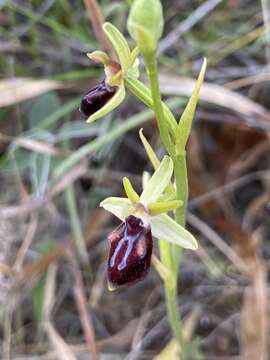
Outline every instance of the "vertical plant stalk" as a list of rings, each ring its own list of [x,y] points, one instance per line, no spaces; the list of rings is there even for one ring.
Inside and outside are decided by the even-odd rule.
[[[160,241],[159,244],[161,260],[166,267],[170,269],[174,280],[173,285],[164,282],[166,301],[166,307],[171,327],[173,334],[179,345],[182,354],[184,350],[184,343],[182,334],[182,330],[178,313],[177,290],[177,283],[178,265],[180,254],[179,250],[174,246],[164,241]],[[177,159],[174,153],[174,147],[171,141],[164,116],[163,107],[160,92],[157,69],[157,65],[155,53],[152,53],[144,56],[145,64],[150,83],[151,90],[155,113],[162,142],[170,155],[171,155],[174,161],[174,167],[176,164],[175,174],[178,178],[178,184],[179,186],[181,181],[181,186],[176,195],[181,195],[185,192],[186,186],[182,187],[182,180],[179,176],[183,167],[177,163]],[[185,209],[178,213],[177,219],[181,225],[185,222]],[[183,198],[177,197],[178,200]],[[174,254],[176,250],[176,256]],[[186,199],[186,194],[184,194]]]

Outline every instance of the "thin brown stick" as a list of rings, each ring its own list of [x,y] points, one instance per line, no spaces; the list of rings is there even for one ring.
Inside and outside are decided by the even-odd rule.
[[[84,3],[88,13],[88,15],[93,27],[95,35],[102,49],[107,52],[111,52],[113,51],[112,47],[103,30],[102,25],[104,23],[104,19],[99,6],[98,2],[95,0],[84,0]]]
[[[263,259],[260,255],[259,244],[260,243],[254,234],[250,235],[246,235],[244,241],[245,241],[241,248],[244,260],[249,264],[250,271],[249,272],[250,284],[245,291],[244,295],[242,311],[241,312],[241,351],[242,359],[250,360],[257,359],[264,360],[269,359],[268,336],[269,330],[268,302],[267,285],[267,270]]]
[[[27,230],[26,234],[17,254],[13,267],[15,271],[19,271],[21,268],[23,264],[25,256],[31,244],[35,234],[38,224],[38,218],[36,212],[31,215],[30,223]]]
[[[66,253],[69,260],[71,266],[71,270],[74,278],[74,286],[73,290],[75,299],[81,322],[84,333],[85,338],[89,352],[92,353],[93,360],[98,360],[99,356],[98,355],[95,334],[91,317],[87,308],[86,298],[85,296],[82,277],[79,267],[73,252],[71,246],[67,248]]]

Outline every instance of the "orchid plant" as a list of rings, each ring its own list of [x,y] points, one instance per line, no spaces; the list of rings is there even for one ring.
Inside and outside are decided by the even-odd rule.
[[[156,49],[163,30],[163,19],[162,8],[159,0],[134,0],[132,5],[128,20],[128,30],[135,43],[135,47],[131,50],[125,38],[117,28],[109,23],[105,23],[103,28],[117,55],[117,61],[102,51],[96,51],[87,55],[91,60],[104,66],[105,78],[95,87],[89,90],[84,96],[81,102],[80,111],[86,116],[89,123],[97,120],[116,108],[124,100],[127,89],[147,106],[154,111],[161,139],[168,154],[160,161],[141,130],[139,135],[149,159],[155,170],[151,178],[147,173],[143,174],[143,191],[139,196],[128,179],[124,177],[123,182],[126,198],[110,197],[102,201],[99,205],[120,219],[121,223],[108,237],[110,247],[108,263],[108,279],[110,288],[115,288],[121,285],[129,284],[142,280],[147,274],[150,268],[153,244],[152,237],[158,239],[160,254],[160,262],[155,261],[156,267],[164,282],[167,310],[173,334],[183,355],[184,344],[177,306],[177,282],[179,262],[181,255],[181,248],[196,250],[198,246],[194,236],[185,228],[185,218],[188,196],[188,186],[186,164],[186,148],[199,95],[200,88],[203,81],[206,68],[206,59],[204,61],[192,94],[183,113],[178,121],[161,98],[158,77]],[[138,57],[142,55],[149,80],[150,88],[139,80],[139,62]],[[169,275],[164,277],[164,270]]]

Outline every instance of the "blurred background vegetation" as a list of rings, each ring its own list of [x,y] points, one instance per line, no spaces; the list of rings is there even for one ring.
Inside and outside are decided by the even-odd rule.
[[[145,133],[159,155],[164,155],[153,114],[131,96],[115,111],[97,123],[88,126],[78,110],[81,96],[103,77],[103,69],[91,63],[85,54],[101,47],[96,38],[91,20],[94,1],[73,1],[63,0],[27,1],[1,0],[0,5],[0,203],[0,313],[1,359],[86,359],[97,349],[101,359],[152,359],[160,353],[159,359],[173,359],[174,353],[167,320],[161,281],[153,268],[146,280],[134,286],[108,292],[106,280],[107,235],[118,223],[97,206],[107,195],[122,195],[122,177],[128,175],[140,192],[142,170],[153,171],[138,139],[138,129],[143,126]],[[179,290],[179,304],[187,340],[190,359],[268,359],[268,274],[270,251],[269,197],[270,61],[269,32],[270,6],[268,0],[191,0],[163,0],[165,29],[159,55],[161,90],[171,108],[179,116],[189,96],[204,57],[208,58],[208,67],[188,151],[190,198],[188,224],[201,245],[197,253],[187,252],[180,265]],[[126,22],[130,1],[97,1],[103,17],[119,28],[127,37]]]

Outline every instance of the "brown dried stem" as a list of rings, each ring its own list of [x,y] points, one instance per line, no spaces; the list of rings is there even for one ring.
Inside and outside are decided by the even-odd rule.
[[[84,333],[85,338],[89,352],[92,353],[93,360],[98,360],[98,355],[97,348],[93,326],[93,325],[89,311],[87,308],[86,298],[85,296],[83,282],[80,270],[77,262],[73,252],[71,246],[67,248],[66,253],[69,260],[71,266],[71,270],[74,278],[74,286],[73,290],[75,299],[81,322]]]
[[[99,6],[98,2],[95,0],[84,0],[84,3],[88,13],[88,15],[93,27],[95,35],[102,49],[107,52],[112,52],[112,47],[105,34],[103,30],[102,25],[104,23],[104,19]]]

